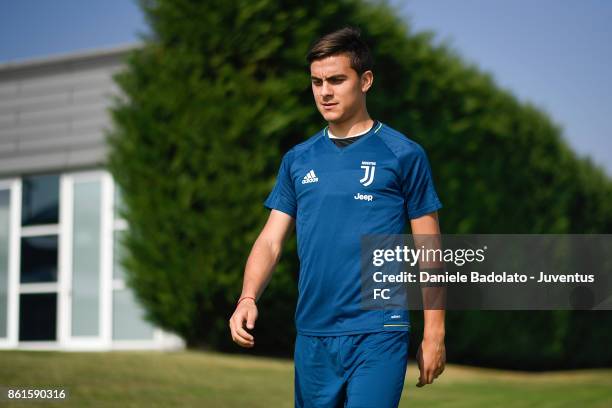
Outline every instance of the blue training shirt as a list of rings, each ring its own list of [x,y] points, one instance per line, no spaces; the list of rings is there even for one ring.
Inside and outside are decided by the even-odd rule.
[[[349,147],[337,147],[329,137],[327,126],[306,141],[295,146],[284,155],[274,187],[264,204],[267,208],[282,211],[295,219],[300,267],[298,286],[298,301],[295,314],[296,328],[299,334],[321,336],[354,334],[390,330],[408,331],[410,326],[407,310],[365,310],[360,307],[361,299],[360,238],[366,234],[403,234],[407,221],[438,210],[442,206],[435,190],[427,157],[422,146],[381,122]]]

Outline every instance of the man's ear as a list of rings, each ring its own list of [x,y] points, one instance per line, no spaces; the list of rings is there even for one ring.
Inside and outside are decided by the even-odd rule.
[[[371,70],[369,70],[364,72],[361,76],[361,89],[363,93],[365,93],[369,90],[373,83],[374,78]]]

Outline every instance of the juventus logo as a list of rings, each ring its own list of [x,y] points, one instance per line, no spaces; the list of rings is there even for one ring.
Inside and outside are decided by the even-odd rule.
[[[368,186],[373,183],[374,178],[376,162],[374,162],[362,161],[362,163],[361,168],[365,170],[365,172],[364,177],[359,180],[362,185],[364,186]]]

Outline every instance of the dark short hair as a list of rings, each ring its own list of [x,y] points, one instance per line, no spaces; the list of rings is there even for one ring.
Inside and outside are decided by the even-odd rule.
[[[307,55],[306,58],[310,65],[313,61],[340,54],[347,54],[350,60],[351,67],[361,76],[365,72],[373,69],[373,60],[369,49],[365,42],[361,39],[361,34],[359,29],[354,27],[346,27],[330,33],[315,41]]]

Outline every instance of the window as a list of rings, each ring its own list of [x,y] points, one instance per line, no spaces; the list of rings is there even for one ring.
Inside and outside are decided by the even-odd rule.
[[[21,219],[19,291],[19,340],[24,341],[56,340],[58,288],[58,252],[59,230],[59,174],[46,174],[29,176],[22,179],[21,194],[22,207],[21,212]]]
[[[51,175],[40,175],[27,177],[23,179],[22,190],[22,226],[52,224],[57,224],[59,219],[59,177],[56,173]]]
[[[44,236],[22,237],[21,244],[21,283],[44,282],[57,282],[58,250],[58,239],[57,235]]]
[[[19,339],[23,341],[33,341],[55,340],[56,336],[57,306],[57,293],[27,293],[20,296],[19,335]]]
[[[90,178],[78,179],[73,179],[72,220],[72,313],[71,336],[98,336],[100,332],[100,305],[101,243],[102,182],[98,175]]]

